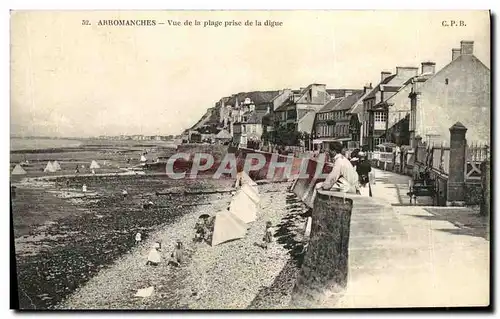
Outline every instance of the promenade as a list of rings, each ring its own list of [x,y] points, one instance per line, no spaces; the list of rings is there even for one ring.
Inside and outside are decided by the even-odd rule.
[[[352,215],[349,248],[349,274],[348,287],[340,299],[333,296],[322,306],[330,308],[418,307],[484,306],[489,304],[489,242],[486,238],[486,228],[485,219],[479,216],[479,211],[470,208],[450,207],[408,206],[409,200],[407,194],[409,177],[376,169],[376,184],[373,189],[374,198],[369,199]]]

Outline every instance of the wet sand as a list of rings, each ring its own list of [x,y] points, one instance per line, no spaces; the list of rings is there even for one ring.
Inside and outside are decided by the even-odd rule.
[[[102,271],[57,307],[59,309],[216,309],[275,308],[286,308],[297,269],[297,264],[302,248],[300,235],[305,221],[301,207],[290,204],[286,191],[289,184],[282,183],[260,185],[261,205],[258,219],[252,223],[246,238],[212,247],[205,243],[191,243],[193,231],[192,227],[200,213],[212,214],[226,208],[230,194],[225,194],[210,198],[211,205],[199,207],[199,211],[185,214],[174,223],[161,227],[150,235],[149,239],[114,262],[112,266]],[[146,266],[147,254],[153,242],[157,240],[168,243],[173,243],[179,238],[186,244],[188,255],[186,262],[179,268],[170,267],[164,262],[156,267]],[[266,221],[271,221],[275,227],[275,240],[268,250],[255,246],[254,242],[261,242],[264,233]],[[142,298],[134,296],[137,290],[154,286],[154,292],[150,297]],[[163,260],[167,260],[173,248],[172,244],[163,246],[161,253]],[[288,271],[283,274],[284,267]]]
[[[12,201],[20,308],[25,309],[226,309],[285,307],[298,265],[302,248],[299,234],[305,220],[300,209],[287,192],[290,183],[265,184],[258,187],[262,190],[262,205],[259,219],[253,223],[246,238],[214,247],[191,243],[197,218],[202,213],[213,214],[228,207],[234,183],[232,179],[171,180],[162,174],[147,172],[143,175],[114,176],[128,166],[134,166],[138,158],[127,164],[128,146],[116,146],[106,148],[82,146],[81,150],[56,153],[42,152],[28,154],[31,166],[27,167],[28,175],[14,176],[11,181],[17,186],[16,198]],[[187,263],[179,269],[172,270],[164,264],[153,268],[145,265],[148,251],[154,241],[162,240],[162,254],[167,257],[177,239],[182,239],[188,246]],[[262,240],[266,220],[271,220],[276,226],[276,241],[272,249],[265,251],[253,244]],[[103,163],[104,157],[106,161],[94,176],[86,169],[75,177],[73,169],[76,162],[89,164],[91,158]],[[47,159],[58,160],[64,170],[54,173],[41,173]],[[137,289],[155,286],[154,296],[146,298],[134,298]],[[137,246],[134,239],[137,232],[142,232],[143,242]],[[155,149],[151,154],[163,155],[173,151]],[[151,200],[156,206],[145,210],[142,205]],[[88,192],[83,194],[80,187],[87,184]],[[120,193],[124,188],[129,192],[125,199]],[[10,157],[23,157],[21,153]]]
[[[232,186],[234,181],[192,180],[174,181],[160,174],[121,176],[111,175],[123,172],[123,167],[132,166],[138,163],[141,152],[147,149],[149,159],[159,156],[167,156],[175,150],[149,145],[142,145],[110,142],[110,145],[102,145],[103,141],[97,141],[95,145],[85,145],[70,149],[59,149],[55,152],[35,150],[11,153],[11,166],[26,158],[30,163],[24,168],[29,174],[11,177],[11,183],[17,187],[15,197],[12,201],[12,211],[20,306],[21,309],[44,309],[53,307],[122,255],[126,254],[135,244],[134,235],[140,231],[146,241],[151,232],[162,226],[175,223],[178,218],[197,209],[193,204],[208,202],[208,195],[190,195],[188,199],[179,189],[198,191]],[[58,160],[63,170],[53,173],[42,173],[48,160]],[[96,173],[112,174],[109,176],[91,175],[88,166],[93,158],[102,165]],[[78,176],[74,176],[75,163],[82,163],[86,166]],[[146,210],[141,205],[150,200],[156,204],[155,208]],[[155,196],[156,191],[164,192],[170,190],[175,194],[164,196]],[[81,192],[83,183],[87,185],[89,191],[85,195]],[[127,189],[129,196],[124,199],[121,194],[123,189]],[[131,156],[133,161],[126,162]]]
[[[28,215],[24,219],[20,217],[15,218],[25,227],[15,227],[16,239],[17,270],[20,289],[19,297],[22,308],[50,308],[62,300],[74,290],[82,285],[103,268],[112,263],[115,259],[128,252],[135,244],[134,237],[137,232],[142,232],[144,240],[148,238],[148,234],[160,226],[175,223],[177,219],[183,215],[196,210],[196,206],[184,207],[186,201],[203,203],[209,200],[207,195],[191,196],[188,200],[185,195],[156,196],[155,191],[165,191],[172,187],[178,187],[181,182],[169,180],[165,177],[134,176],[106,177],[75,177],[69,186],[87,184],[89,190],[98,195],[74,199],[57,199],[57,192],[50,188],[43,191],[18,189],[19,194],[13,202],[14,215]],[[210,181],[184,181],[186,189],[214,189]],[[27,227],[25,221],[37,222],[34,216],[45,223],[36,227]],[[150,209],[144,209],[141,204],[150,200],[157,206]],[[31,203],[34,193],[38,196],[35,205],[26,204],[29,197]],[[124,199],[120,192],[125,186],[130,194]],[[221,181],[217,181],[217,187],[221,187]],[[226,183],[229,188],[233,181]]]

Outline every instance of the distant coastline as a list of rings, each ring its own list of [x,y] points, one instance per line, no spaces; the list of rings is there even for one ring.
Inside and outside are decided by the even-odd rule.
[[[10,151],[32,150],[55,149],[60,148],[77,147],[81,146],[83,142],[77,139],[63,138],[36,137],[35,137],[10,137]]]

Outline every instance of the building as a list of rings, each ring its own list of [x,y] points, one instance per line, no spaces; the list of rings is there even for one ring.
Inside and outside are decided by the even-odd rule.
[[[419,86],[425,82],[435,74],[435,62],[421,62],[421,71],[418,75],[408,79],[396,93],[383,102],[384,107],[386,107],[388,112],[387,123],[387,131],[382,137],[388,142],[390,142],[400,146],[403,145],[410,145],[409,124],[409,117],[411,108],[409,96],[410,93],[414,84]]]
[[[312,131],[314,121],[315,113],[321,109],[326,103],[330,101],[330,97],[326,90],[326,85],[322,84],[310,84],[309,86],[303,89],[298,93],[291,94],[287,100],[275,110],[274,121],[274,126],[285,126],[292,130],[309,133],[309,135]]]
[[[220,101],[220,105],[224,110],[220,112],[222,114],[221,127],[228,130],[233,135],[234,130],[233,125],[237,122],[241,123],[244,115],[250,112],[257,112],[261,119],[266,114],[272,111],[274,107],[274,101],[284,94],[284,91],[280,90],[281,91],[263,91],[243,92],[235,94],[228,98],[224,98]]]
[[[367,93],[362,90],[346,91],[346,96],[332,99],[322,109],[316,113],[313,134],[316,142],[321,142],[324,149],[329,149],[329,144],[332,142],[341,142],[346,147],[348,147],[351,140],[351,136],[349,128],[350,116],[347,112]]]
[[[251,112],[244,114],[241,121],[234,123],[233,128],[234,128],[233,141],[241,147],[248,147],[250,143],[254,145],[259,144],[261,141],[262,133],[263,135],[262,115],[255,111],[251,111]]]
[[[412,147],[415,147],[415,137],[420,136],[424,142],[447,143],[450,138],[449,128],[456,122],[462,123],[467,129],[467,140],[490,145],[490,130],[491,122],[490,109],[491,105],[490,96],[490,82],[491,78],[490,69],[483,64],[474,54],[474,41],[461,41],[459,49],[452,49],[452,59],[449,64],[444,67],[423,83],[417,81],[413,82],[409,96],[411,108],[409,120],[409,133]]]
[[[285,126],[296,131],[312,134],[315,118],[315,114],[320,110],[330,101],[335,98],[343,97],[351,93],[356,90],[344,89],[326,89],[326,85],[313,83],[304,88],[291,91],[292,94],[276,109],[273,119],[273,123],[274,127],[281,126]]]
[[[284,102],[291,94],[291,90],[287,89],[276,91],[256,91],[244,93],[240,93],[233,96],[227,101],[226,106],[230,111],[230,115],[228,128],[234,138],[233,142],[244,147],[248,146],[249,141],[255,144],[259,144],[262,139],[262,135],[265,129],[263,124],[263,120],[266,115],[271,116],[276,108]]]
[[[334,107],[342,101],[343,97],[335,98],[331,100],[321,109],[316,113],[315,117],[314,128],[312,132],[312,137],[313,135],[315,145],[321,144],[323,149],[329,149],[329,143],[335,141],[335,130],[334,111]]]
[[[403,67],[397,66],[395,75],[388,72],[381,72],[381,78],[380,83],[369,92],[363,100],[363,123],[362,125],[363,131],[359,132],[363,141],[362,147],[373,150],[375,146],[385,142],[385,135],[387,128],[387,124],[388,110],[385,101],[395,94],[404,84],[409,79],[417,75],[418,71],[418,67]]]
[[[353,104],[351,108],[347,113],[350,119],[349,126],[350,138],[350,142],[348,147],[352,149],[355,148],[360,148],[363,143],[363,137],[362,133],[364,128],[362,124],[366,123],[367,114],[364,110],[364,106],[363,99],[370,93],[373,88],[371,83],[364,86],[362,95],[360,99]]]

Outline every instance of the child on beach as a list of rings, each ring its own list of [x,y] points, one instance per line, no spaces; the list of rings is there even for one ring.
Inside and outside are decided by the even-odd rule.
[[[266,221],[266,227],[263,239],[263,243],[262,244],[256,243],[254,243],[255,245],[265,249],[268,249],[270,243],[272,243],[273,239],[273,231],[272,224],[269,220],[267,223]]]
[[[171,255],[171,260],[170,258],[169,264],[178,267],[183,263],[184,259],[184,247],[182,242],[181,241],[177,241],[177,243],[176,247]]]
[[[155,243],[149,253],[148,258],[146,265],[158,266],[161,261],[161,257],[158,251],[160,247],[159,243]]]
[[[141,233],[138,232],[135,237],[136,245],[140,243],[142,239],[141,237]]]

